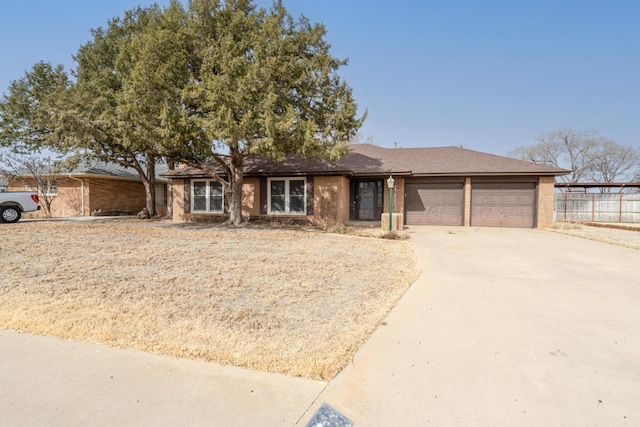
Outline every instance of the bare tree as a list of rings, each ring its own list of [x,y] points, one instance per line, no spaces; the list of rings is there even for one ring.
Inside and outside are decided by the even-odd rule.
[[[591,170],[602,138],[598,136],[596,131],[579,131],[567,128],[562,128],[557,130],[541,134],[536,139],[541,142],[532,146],[519,147],[509,153],[513,157],[557,167],[568,168],[572,173],[561,178],[568,182],[578,182],[584,179],[587,172]]]
[[[380,145],[373,134],[371,133],[364,133],[361,131],[359,131],[350,139],[349,144],[369,144],[378,146]]]
[[[609,183],[619,181],[625,181],[640,178],[640,152],[635,148],[619,144],[604,137],[599,136],[596,131],[578,131],[567,128],[562,128],[557,130],[539,135],[537,139],[539,143],[535,145],[519,147],[509,153],[513,157],[548,165],[570,169],[571,174],[561,178],[565,181],[573,183],[589,181]],[[634,179],[633,173],[637,174]]]
[[[9,152],[10,153],[0,153],[0,175],[4,177],[8,180],[12,179],[23,183],[25,187],[39,194],[41,204],[46,216],[51,218],[51,205],[57,195],[57,184],[62,176],[60,168],[56,161],[51,159],[51,157],[43,157],[35,155],[28,155]]]
[[[609,140],[602,140],[598,146],[594,155],[590,168],[586,174],[586,178],[595,182],[603,182],[608,183],[624,181],[633,179],[633,175],[640,163],[640,153],[635,148],[621,145]]]

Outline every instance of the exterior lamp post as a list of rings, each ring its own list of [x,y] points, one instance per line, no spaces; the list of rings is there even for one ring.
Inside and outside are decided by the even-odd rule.
[[[387,180],[387,182],[389,190],[389,231],[392,231],[392,221],[393,201],[393,190],[395,182],[395,181],[391,175]]]

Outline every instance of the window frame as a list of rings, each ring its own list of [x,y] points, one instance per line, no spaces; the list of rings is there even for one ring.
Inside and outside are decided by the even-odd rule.
[[[225,191],[224,186],[219,183],[213,179],[192,179],[190,186],[190,209],[192,213],[203,214],[225,214]],[[196,183],[205,183],[206,185],[205,199],[206,203],[206,210],[195,210],[195,191]],[[211,210],[211,185],[212,183],[220,186],[221,190],[221,202],[222,210]]]
[[[44,185],[40,185],[39,192],[42,195],[46,197],[56,197],[58,193],[58,188],[57,179],[46,179]]]
[[[155,206],[158,207],[164,207],[167,205],[166,194],[166,187],[164,183],[156,183],[155,186]]]
[[[267,178],[267,215],[290,216],[303,216],[307,215],[307,185],[308,183],[306,177],[295,176],[293,177],[275,177]],[[274,212],[272,208],[271,183],[275,181],[278,182],[284,181],[285,185],[285,198],[284,203],[285,207],[283,212]],[[303,181],[303,210],[300,212],[290,212],[291,190],[290,185],[291,181]]]

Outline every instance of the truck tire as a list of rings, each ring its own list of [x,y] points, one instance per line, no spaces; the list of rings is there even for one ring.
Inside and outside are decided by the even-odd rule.
[[[21,210],[17,207],[13,206],[4,207],[0,208],[0,221],[6,223],[14,223],[18,222],[21,217]]]

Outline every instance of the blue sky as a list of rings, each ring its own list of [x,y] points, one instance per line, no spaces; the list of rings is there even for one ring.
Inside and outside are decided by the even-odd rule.
[[[503,155],[517,146],[534,144],[538,134],[562,127],[584,130],[593,129],[621,144],[640,147],[640,2],[631,0],[605,1],[540,0],[532,2],[496,1],[407,1],[283,0],[284,4],[295,18],[303,13],[310,21],[324,23],[334,56],[349,59],[349,66],[342,69],[341,74],[352,87],[361,111],[367,110],[369,115],[361,132],[373,137],[380,145],[390,147],[395,143],[402,147],[462,145],[467,148]],[[106,24],[108,19],[147,1],[129,0],[33,0],[4,2],[0,16],[0,92],[6,92],[9,84],[40,60],[74,68],[72,57],[80,45],[91,39],[90,29]],[[256,0],[257,5],[269,6],[270,0]]]

